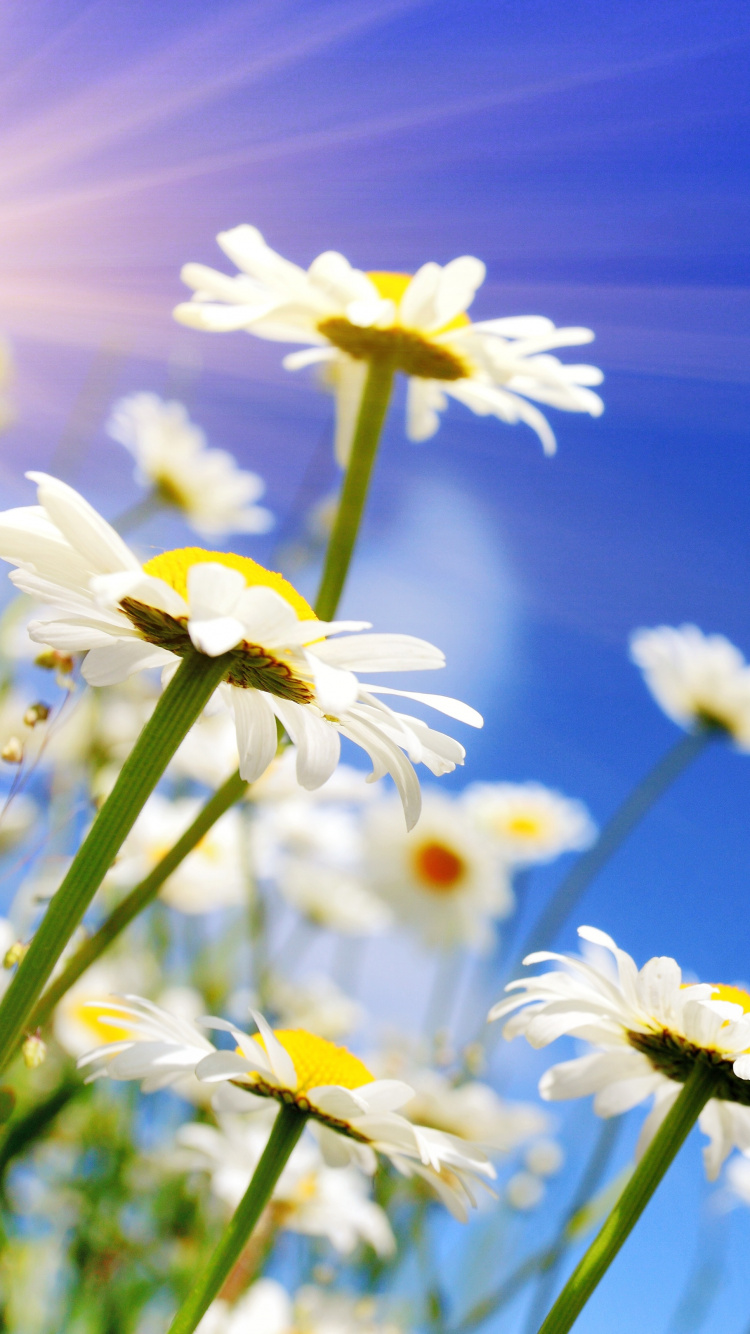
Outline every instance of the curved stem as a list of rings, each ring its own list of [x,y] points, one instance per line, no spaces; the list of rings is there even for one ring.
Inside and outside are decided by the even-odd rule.
[[[373,360],[369,364],[348,464],[342,488],[333,529],[327,550],[323,573],[315,605],[316,615],[324,621],[333,617],[344,587],[358,534],[375,458],[392,391],[394,368],[388,360]]]
[[[211,1303],[219,1292],[239,1258],[272,1193],[274,1187],[303,1130],[307,1116],[294,1105],[282,1105],[273,1126],[270,1137],[246,1192],[215,1251],[197,1277],[191,1293],[181,1307],[169,1328],[168,1334],[192,1334]]]
[[[715,1074],[708,1062],[697,1060],[675,1103],[667,1115],[603,1226],[574,1271],[539,1330],[539,1334],[566,1334],[573,1324],[635,1225],[715,1088]]]
[[[713,740],[723,734],[717,729],[703,728],[684,736],[666,753],[631,792],[605,825],[593,846],[578,859],[560,884],[535,925],[531,929],[510,970],[515,973],[526,954],[548,948],[588,887],[603,867],[656,802]]]
[[[235,771],[204,805],[188,829],[147,876],[128,893],[96,932],[78,948],[62,971],[43,994],[30,1019],[29,1026],[35,1028],[45,1023],[59,1000],[78,979],[100,956],[131,922],[142,911],[154,900],[164,883],[224,813],[242,797],[249,785]]]
[[[32,1010],[61,953],[86,910],[142,808],[180,744],[225,675],[231,660],[231,653],[214,658],[195,652],[185,656],[132,750],[107,801],[103,805],[63,881],[53,897],[27,952],[0,1004],[0,1071],[4,1068],[14,1051]]]
[[[138,500],[124,510],[111,522],[111,526],[121,535],[131,532],[165,508],[166,503],[158,488],[154,487]]]

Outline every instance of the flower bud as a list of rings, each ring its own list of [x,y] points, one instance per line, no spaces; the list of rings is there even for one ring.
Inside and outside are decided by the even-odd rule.
[[[33,704],[26,710],[23,716],[23,721],[26,726],[33,728],[36,724],[47,720],[50,712],[50,707],[41,701]]]
[[[23,759],[23,747],[19,739],[15,736],[11,736],[7,741],[0,751],[0,758],[10,764],[20,764]]]
[[[6,952],[3,961],[3,967],[6,969],[11,969],[22,961],[28,951],[29,945],[19,940],[10,946]]]
[[[36,1069],[45,1061],[47,1053],[46,1045],[38,1035],[31,1035],[24,1042],[22,1046],[22,1055],[24,1061],[28,1069]]]

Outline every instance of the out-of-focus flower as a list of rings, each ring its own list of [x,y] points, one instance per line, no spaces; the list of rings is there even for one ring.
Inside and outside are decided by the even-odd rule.
[[[515,867],[550,861],[565,852],[586,849],[596,838],[596,827],[584,805],[542,785],[533,782],[517,784],[503,783],[473,783],[462,793],[466,809],[475,823],[492,838],[507,864]]]
[[[210,829],[164,884],[159,895],[169,906],[190,914],[204,913],[247,902],[248,892],[243,874],[242,827],[239,812],[229,809]],[[201,799],[183,798],[171,801],[156,792],[147,801],[108,875],[109,884],[132,887],[149,873],[190,826],[203,805]]]
[[[525,1162],[528,1170],[538,1176],[545,1177],[556,1175],[562,1167],[564,1160],[564,1153],[558,1141],[544,1138],[529,1146],[524,1156]]]
[[[86,971],[65,993],[55,1008],[53,1026],[55,1038],[71,1056],[78,1058],[107,1042],[114,1041],[118,1031],[102,1022],[101,1014],[106,1010],[106,1002],[101,1002],[101,1011],[91,1005],[91,1001],[131,988],[144,989],[150,980],[150,968],[147,960],[141,955],[134,957],[126,956],[99,961]],[[122,1037],[130,1031],[123,1026]]]
[[[393,923],[393,915],[387,905],[350,874],[333,867],[324,867],[312,864],[306,866],[302,859],[289,859],[279,873],[276,884],[283,898],[298,912],[316,926],[350,936],[368,936],[380,934]]]
[[[301,1028],[333,1042],[356,1030],[365,1015],[362,1007],[343,992],[332,979],[324,975],[318,975],[301,982],[292,982],[280,977],[272,977],[267,986],[269,1002],[278,1017],[278,1026],[284,1029]]]
[[[463,945],[486,948],[492,941],[492,920],[507,916],[512,910],[514,900],[507,873],[489,839],[468,817],[461,803],[438,792],[425,792],[419,829],[407,835],[394,803],[384,800],[366,811],[365,869],[372,887],[388,903],[396,917],[414,929],[429,946],[448,947]]]
[[[4,854],[15,847],[39,820],[40,814],[35,801],[25,793],[18,791],[0,812],[0,855]]]
[[[183,741],[172,760],[169,771],[174,777],[191,779],[216,790],[240,766],[236,730],[231,712],[225,706],[204,712]]]
[[[672,720],[690,731],[700,727],[720,728],[730,735],[740,750],[750,751],[750,668],[739,650],[721,634],[706,635],[695,625],[684,625],[678,628],[666,626],[636,631],[631,638],[631,657],[643,672],[646,683],[657,703]]]
[[[350,1052],[304,1030],[273,1030],[259,1013],[254,1013],[260,1037],[250,1037],[225,1020],[213,1019],[203,1022],[232,1035],[237,1049],[233,1051],[213,1049],[196,1027],[180,1022],[150,1003],[130,997],[128,1003],[106,1004],[103,1022],[127,1023],[134,1037],[107,1045],[81,1059],[79,1065],[93,1065],[91,1079],[105,1075],[118,1080],[140,1079],[147,1090],[166,1086],[191,1065],[199,1079],[211,1084],[229,1081],[255,1096],[294,1104],[312,1119],[327,1164],[338,1167],[353,1163],[373,1172],[377,1153],[387,1156],[404,1175],[422,1175],[457,1218],[466,1219],[468,1207],[475,1204],[474,1189],[496,1175],[491,1163],[477,1146],[431,1128],[414,1125],[395,1111],[413,1095],[409,1086],[398,1080],[374,1080],[368,1068]]]
[[[119,536],[76,491],[54,478],[36,473],[28,475],[38,482],[40,507],[11,510],[0,515],[0,556],[18,567],[10,577],[18,587],[52,605],[45,618],[32,624],[30,635],[67,651],[87,651],[82,672],[91,685],[111,685],[141,669],[159,666],[175,669],[182,655],[195,649],[212,657],[233,653],[223,687],[235,715],[242,777],[251,782],[265,771],[277,751],[277,718],[297,745],[297,777],[302,787],[315,788],[329,779],[339,760],[341,734],[369,753],[376,777],[390,772],[401,796],[408,825],[414,825],[419,814],[421,789],[410,759],[425,763],[436,775],[448,772],[464,761],[464,748],[452,738],[431,730],[420,720],[391,711],[377,696],[395,694],[424,702],[471,725],[481,726],[481,717],[470,707],[442,696],[398,691],[361,683],[355,673],[443,667],[444,655],[433,646],[411,636],[358,633],[331,641],[328,636],[366,629],[366,622],[320,622],[300,594],[282,577],[246,557],[191,548],[162,553],[142,565]]]
[[[377,1321],[377,1309],[374,1299],[340,1292],[327,1292],[308,1284],[298,1291],[293,1301],[282,1286],[273,1279],[264,1278],[256,1281],[234,1306],[223,1300],[215,1300],[198,1327],[196,1334],[266,1334],[401,1334],[396,1325]]]
[[[359,1242],[368,1242],[379,1255],[390,1255],[396,1246],[385,1212],[369,1198],[366,1181],[355,1167],[333,1169],[326,1166],[315,1140],[305,1136],[294,1150],[274,1190],[271,1205],[274,1223],[287,1230],[312,1236],[325,1236],[340,1254],[350,1254]],[[219,1118],[219,1128],[194,1122],[180,1128],[176,1140],[182,1151],[175,1161],[180,1167],[211,1172],[211,1184],[214,1194],[234,1210],[244,1194],[267,1142],[274,1114],[256,1113],[249,1116],[225,1115]]]
[[[415,1098],[403,1107],[403,1112],[410,1120],[442,1130],[479,1144],[488,1152],[510,1153],[521,1144],[543,1133],[549,1127],[549,1119],[543,1110],[533,1104],[501,1098],[489,1085],[474,1080],[454,1086],[445,1074],[426,1067],[408,1069],[408,1081],[415,1089]]]
[[[139,392],[120,399],[114,405],[106,427],[108,434],[127,448],[136,461],[135,478],[141,485],[155,488],[161,502],[179,510],[201,536],[214,537],[232,533],[265,533],[273,526],[273,517],[268,510],[255,504],[265,491],[265,484],[257,474],[238,468],[231,454],[223,450],[207,448],[205,432],[192,422],[184,405],[176,401],[165,401],[153,393]]]
[[[538,1206],[544,1196],[545,1190],[544,1182],[536,1175],[530,1172],[522,1170],[512,1175],[505,1186],[505,1196],[507,1201],[513,1209],[522,1212],[528,1211]]]
[[[703,1153],[707,1175],[712,1181],[732,1148],[750,1149],[750,994],[730,985],[683,984],[680,966],[670,957],[652,958],[639,972],[633,960],[602,931],[581,926],[580,937],[611,952],[618,969],[617,983],[580,957],[541,952],[528,956],[524,963],[562,962],[565,971],[552,971],[508,984],[512,994],[492,1008],[491,1020],[511,1016],[503,1032],[508,1040],[523,1033],[533,1047],[542,1047],[566,1033],[594,1044],[595,1052],[550,1068],[540,1079],[540,1094],[547,1099],[565,1099],[595,1094],[594,1109],[603,1118],[626,1112],[653,1094],[656,1100],[640,1134],[639,1153],[645,1148],[671,1108],[696,1061],[709,1057],[717,1078],[716,1093],[704,1107],[698,1124],[710,1140]]]
[[[486,275],[484,263],[471,256],[460,257],[443,266],[428,262],[414,275],[386,272],[365,272],[352,268],[343,255],[328,251],[318,256],[306,271],[272,251],[256,228],[245,224],[218,235],[219,245],[241,272],[232,278],[201,264],[186,264],[181,275],[195,295],[175,309],[176,319],[190,327],[211,331],[243,330],[268,340],[312,345],[309,350],[288,354],[283,363],[290,371],[321,362],[328,368],[337,403],[336,451],[341,464],[347,460],[368,364],[375,359],[387,359],[408,378],[407,434],[418,442],[434,435],[449,395],[480,415],[493,415],[508,423],[525,422],[537,433],[547,454],[555,453],[555,438],[544,415],[528,399],[568,411],[601,414],[604,404],[589,386],[600,384],[602,372],[590,365],[565,365],[549,352],[554,348],[586,344],[595,337],[589,328],[559,328],[542,316],[521,316],[472,323],[465,313]]]

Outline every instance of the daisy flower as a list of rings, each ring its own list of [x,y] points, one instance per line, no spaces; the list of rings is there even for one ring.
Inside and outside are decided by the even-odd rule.
[[[103,1002],[103,1022],[127,1028],[132,1035],[104,1046],[80,1059],[79,1066],[92,1065],[90,1079],[105,1076],[118,1080],[141,1080],[145,1091],[167,1086],[192,1067],[198,1079],[211,1085],[229,1082],[255,1097],[272,1099],[283,1105],[293,1105],[312,1120],[326,1164],[339,1168],[353,1163],[372,1173],[379,1153],[388,1157],[402,1174],[423,1176],[455,1216],[465,1220],[468,1206],[475,1204],[474,1187],[495,1176],[494,1168],[479,1147],[451,1135],[411,1123],[395,1110],[413,1097],[413,1089],[399,1080],[375,1080],[365,1065],[349,1051],[302,1029],[272,1030],[262,1015],[253,1012],[259,1036],[249,1036],[226,1020],[209,1018],[202,1024],[231,1034],[236,1050],[216,1050],[198,1028],[135,996],[120,1001]]]
[[[385,1212],[369,1198],[366,1180],[356,1168],[335,1169],[327,1167],[313,1138],[304,1136],[293,1150],[274,1190],[270,1206],[275,1224],[286,1230],[305,1235],[326,1237],[340,1254],[350,1254],[360,1242],[368,1242],[379,1256],[391,1255],[395,1249],[395,1241]],[[247,1116],[227,1114],[220,1117],[218,1127],[194,1122],[180,1128],[176,1137],[180,1150],[174,1164],[185,1170],[202,1170],[210,1173],[212,1192],[234,1211],[251,1181],[269,1136],[274,1114],[255,1113]]]
[[[428,946],[446,948],[463,945],[485,948],[492,943],[492,920],[508,916],[515,902],[506,871],[486,835],[476,829],[459,802],[436,792],[425,793],[419,829],[410,834],[405,833],[399,811],[390,800],[376,804],[365,812],[365,865],[371,886],[389,906],[396,917],[414,930]]]
[[[666,626],[636,631],[630,639],[631,659],[641,668],[647,685],[657,703],[670,718],[685,729],[718,728],[729,734],[740,751],[750,751],[750,669],[739,649],[721,634],[706,635],[696,626],[687,624],[677,628]]]
[[[547,862],[568,851],[580,851],[591,845],[595,839],[597,830],[585,806],[537,783],[530,782],[521,784],[503,783],[474,783],[463,792],[463,802],[474,821],[496,844],[504,860],[509,866],[516,867]]]
[[[215,537],[233,533],[265,534],[274,524],[271,512],[253,503],[265,492],[265,484],[257,474],[239,469],[228,451],[207,448],[205,434],[190,418],[184,405],[176,401],[164,401],[155,394],[143,392],[129,395],[115,402],[106,427],[109,436],[127,448],[136,461],[135,478],[139,484],[153,489],[161,503],[179,510],[196,532],[205,537]]]
[[[510,1016],[503,1033],[509,1040],[523,1033],[533,1047],[543,1047],[564,1034],[590,1042],[596,1051],[550,1068],[540,1080],[540,1096],[551,1101],[595,1094],[594,1109],[601,1117],[619,1115],[653,1095],[655,1102],[641,1133],[639,1152],[646,1147],[674,1103],[696,1062],[709,1063],[715,1075],[715,1093],[701,1112],[699,1125],[710,1141],[703,1154],[708,1178],[714,1180],[732,1147],[750,1150],[750,994],[730,985],[683,984],[680,966],[670,957],[653,958],[641,968],[602,931],[582,926],[578,931],[583,940],[610,952],[617,969],[602,969],[580,957],[543,952],[527,956],[524,963],[561,962],[565,968],[510,983],[506,990],[514,993],[491,1009],[490,1020]]]
[[[248,902],[248,890],[243,871],[243,831],[240,816],[236,810],[229,810],[209,830],[163,885],[158,896],[171,907],[188,914],[200,914]],[[185,798],[171,801],[157,792],[146,803],[107,877],[107,884],[130,888],[148,875],[190,826],[203,805],[201,799]]]
[[[329,779],[339,760],[341,734],[363,748],[371,758],[375,778],[390,772],[400,793],[409,826],[417,821],[420,805],[419,784],[411,761],[425,763],[435,775],[452,771],[466,756],[462,745],[419,720],[393,711],[377,696],[397,694],[431,705],[449,716],[480,727],[481,716],[461,702],[437,695],[405,692],[359,682],[356,669],[368,672],[432,669],[444,666],[444,654],[427,642],[407,635],[342,634],[369,628],[367,622],[322,622],[287,580],[244,556],[193,548],[164,552],[142,564],[108,523],[72,488],[44,474],[28,474],[38,485],[39,506],[0,513],[0,557],[18,567],[10,576],[16,586],[51,605],[45,616],[28,627],[32,637],[62,650],[86,652],[82,673],[91,685],[111,685],[139,670],[161,666],[173,671],[183,656],[196,650],[211,657],[233,653],[222,690],[234,713],[242,778],[252,782],[269,767],[277,751],[277,718],[297,747],[297,778],[302,787],[314,789]]]
[[[384,359],[408,377],[407,435],[418,442],[434,435],[450,396],[480,415],[492,415],[507,423],[525,422],[538,434],[546,454],[555,453],[556,440],[544,415],[529,399],[563,410],[600,415],[604,404],[589,386],[600,384],[603,374],[593,365],[565,365],[550,353],[553,348],[586,344],[595,337],[588,328],[558,328],[543,316],[521,316],[472,323],[466,312],[486,274],[481,260],[465,255],[444,266],[427,262],[414,274],[357,271],[340,253],[323,252],[306,271],[269,249],[258,229],[245,224],[218,235],[218,245],[241,272],[232,278],[201,264],[189,263],[182,270],[183,281],[194,291],[191,301],[176,306],[175,317],[189,327],[210,331],[244,330],[264,339],[310,345],[285,357],[284,366],[291,371],[322,362],[335,394],[337,411],[336,454],[343,466],[347,461],[369,362]]]
[[[214,1301],[197,1328],[196,1334],[247,1334],[251,1329],[254,1334],[401,1334],[396,1325],[376,1322],[376,1307],[373,1299],[347,1293],[326,1291],[307,1285],[299,1290],[293,1300],[275,1279],[261,1278],[233,1305],[221,1298]]]

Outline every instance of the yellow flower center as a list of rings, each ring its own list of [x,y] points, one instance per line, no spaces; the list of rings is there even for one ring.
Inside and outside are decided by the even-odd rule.
[[[319,1086],[334,1085],[349,1089],[354,1089],[373,1081],[373,1075],[361,1061],[346,1049],[318,1036],[301,1029],[275,1030],[274,1035],[292,1059],[297,1076],[296,1094],[302,1093]],[[254,1038],[265,1050],[262,1037]]]
[[[250,558],[232,553],[216,552],[194,547],[166,551],[147,561],[143,567],[145,573],[160,579],[168,584],[183,598],[187,599],[187,575],[190,568],[201,563],[215,563],[240,572],[243,576],[248,587],[264,586],[270,588],[286,600],[301,620],[316,620],[314,612],[307,602],[281,574],[267,569]]]
[[[378,271],[371,271],[366,274],[382,298],[393,302],[397,309],[406,291],[412,280],[412,275],[394,272]],[[432,334],[437,334],[468,327],[471,321],[465,313],[460,313],[447,323],[436,330],[432,330]]]
[[[534,839],[544,833],[544,823],[539,817],[531,814],[520,813],[509,816],[506,820],[497,822],[502,832],[524,839]]]
[[[419,845],[413,853],[413,864],[416,875],[431,892],[442,894],[450,893],[456,889],[464,877],[466,870],[466,864],[462,857],[450,847],[436,840],[432,840]]]
[[[83,1025],[100,1044],[107,1044],[127,1040],[133,1037],[132,1027],[117,1013],[107,1012],[105,1001],[101,1006],[94,1007],[88,1003],[88,998],[84,998],[71,1005],[68,1012],[72,1018]],[[117,1024],[112,1024],[101,1021],[111,1013],[111,1017],[118,1020]]]

